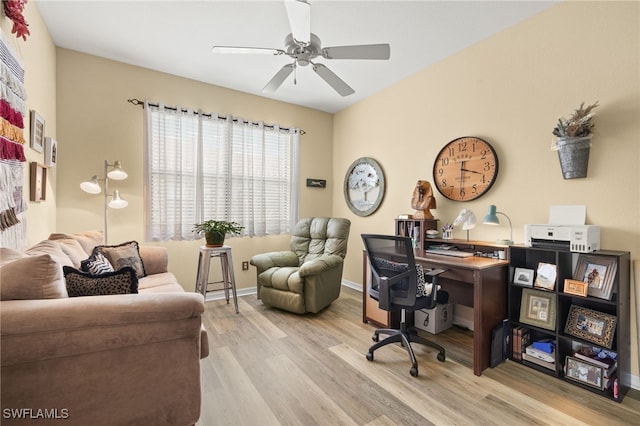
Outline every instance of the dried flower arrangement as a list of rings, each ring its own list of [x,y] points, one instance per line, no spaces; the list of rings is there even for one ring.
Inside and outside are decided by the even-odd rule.
[[[585,107],[584,101],[570,116],[564,118],[560,118],[552,133],[558,137],[585,137],[590,135],[594,126],[592,119],[594,115],[593,111],[598,105],[598,100],[594,103]]]

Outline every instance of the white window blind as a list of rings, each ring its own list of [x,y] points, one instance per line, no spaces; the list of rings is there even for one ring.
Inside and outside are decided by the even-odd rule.
[[[145,237],[147,241],[190,240],[196,236],[191,232],[194,224],[210,219],[235,221],[245,227],[244,236],[257,236],[289,233],[297,220],[298,158],[299,131],[295,129],[281,129],[277,126],[266,126],[261,123],[248,123],[231,117],[219,118],[217,114],[210,115],[177,108],[167,108],[162,105],[154,106],[145,101]]]

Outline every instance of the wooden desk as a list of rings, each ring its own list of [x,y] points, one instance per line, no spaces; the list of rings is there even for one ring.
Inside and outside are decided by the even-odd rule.
[[[451,303],[472,307],[474,312],[473,373],[480,376],[482,371],[490,366],[491,333],[494,327],[502,322],[506,316],[508,261],[481,257],[473,257],[459,258],[451,256],[428,254],[418,248],[415,252],[415,261],[427,268],[439,268],[448,270],[439,276],[439,283],[443,289],[449,292]],[[377,318],[373,308],[378,309],[376,301],[368,296],[368,290],[370,283],[369,263],[365,252],[364,257],[363,322],[373,321],[377,323],[381,323],[379,312]]]

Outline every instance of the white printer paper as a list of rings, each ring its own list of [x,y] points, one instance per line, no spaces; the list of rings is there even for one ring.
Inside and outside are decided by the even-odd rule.
[[[549,207],[549,225],[585,225],[586,219],[586,205],[558,205]]]

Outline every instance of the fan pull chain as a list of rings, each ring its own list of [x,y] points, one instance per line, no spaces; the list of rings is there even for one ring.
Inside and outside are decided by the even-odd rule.
[[[294,85],[297,85],[297,63],[294,62]]]

